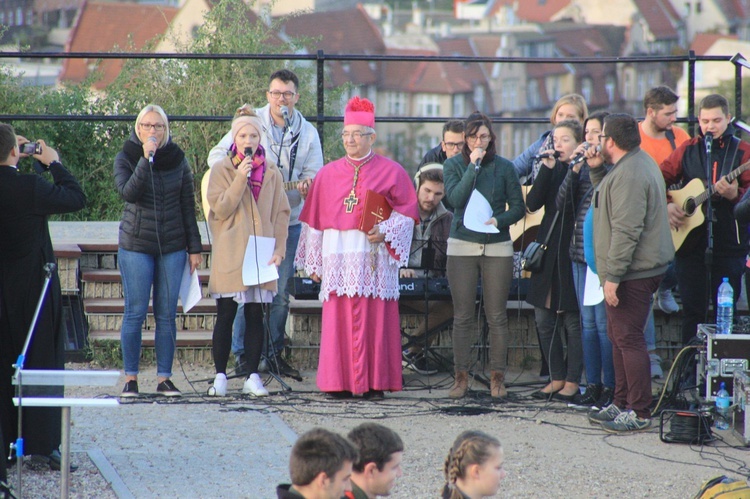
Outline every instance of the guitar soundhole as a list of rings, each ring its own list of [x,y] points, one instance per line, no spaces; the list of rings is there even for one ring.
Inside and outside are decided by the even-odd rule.
[[[684,205],[684,211],[687,216],[692,216],[696,209],[696,207],[695,200],[692,198],[688,198],[690,199],[687,199]]]

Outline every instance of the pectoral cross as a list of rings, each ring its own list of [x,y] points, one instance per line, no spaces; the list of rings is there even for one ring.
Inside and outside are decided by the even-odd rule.
[[[351,190],[348,197],[344,199],[344,204],[346,207],[345,213],[352,213],[354,206],[359,203],[357,202],[359,201],[355,194],[354,190]]]

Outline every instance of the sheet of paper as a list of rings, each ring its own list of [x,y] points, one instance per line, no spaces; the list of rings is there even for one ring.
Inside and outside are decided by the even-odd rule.
[[[279,278],[277,267],[273,264],[268,263],[272,258],[275,245],[275,239],[268,237],[260,237],[250,236],[246,249],[243,265],[243,283],[248,286],[257,285],[275,280]]]
[[[197,270],[191,274],[190,271],[190,261],[188,259],[184,268],[179,293],[179,298],[183,309],[183,313],[187,313],[191,309],[199,302],[202,297],[202,293]]]
[[[493,215],[492,209],[490,204],[484,196],[479,191],[475,190],[472,193],[468,203],[464,212],[464,225],[472,231],[483,233],[498,233],[499,231],[493,224],[485,224]]]
[[[585,281],[583,304],[586,306],[593,306],[602,302],[604,298],[603,291],[598,276],[593,272],[591,268],[587,266],[587,271]]]

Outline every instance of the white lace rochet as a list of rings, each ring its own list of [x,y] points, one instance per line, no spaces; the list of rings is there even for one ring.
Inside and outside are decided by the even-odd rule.
[[[313,229],[303,222],[295,260],[295,267],[303,269],[310,275],[315,274],[322,277],[322,285],[319,297],[324,302],[333,291],[339,296],[360,296],[387,299],[399,299],[398,268],[407,265],[411,243],[414,220],[394,211],[389,219],[379,225],[381,231],[397,256],[397,260],[390,255],[385,244],[371,245],[364,233],[358,230],[345,230],[327,229],[323,231]]]

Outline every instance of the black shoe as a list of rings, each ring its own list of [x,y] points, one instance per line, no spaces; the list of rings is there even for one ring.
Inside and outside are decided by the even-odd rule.
[[[50,469],[57,471],[61,470],[61,455],[58,450],[54,450],[47,458]],[[74,472],[78,470],[78,466],[71,463],[70,466],[70,472]]]
[[[281,355],[277,355],[272,361],[271,359],[270,367],[272,372],[276,368],[279,375],[289,377],[297,381],[301,381],[303,380],[298,370],[295,369],[286,362]]]
[[[590,410],[594,404],[595,405],[601,395],[602,385],[598,384],[589,384],[583,394],[577,394],[573,401],[569,405],[569,407],[582,410]]]
[[[572,403],[575,399],[577,395],[580,395],[580,392],[568,395],[562,394],[558,392],[555,392],[552,396],[552,400],[560,402],[568,403]]]
[[[605,386],[602,390],[599,398],[596,403],[592,407],[592,409],[597,410],[601,410],[613,403],[614,389]]]
[[[170,379],[167,379],[157,385],[157,394],[162,395],[168,397],[179,397],[182,395],[179,389],[176,388],[176,387]]]
[[[553,397],[559,390],[551,392],[544,392],[540,390],[535,390],[537,391],[532,392],[530,396],[535,399],[548,401],[552,399]]]
[[[405,350],[402,354],[402,366],[423,375],[430,375],[438,373],[437,369],[432,369],[428,364],[427,360],[423,352],[412,352]]]
[[[362,395],[365,400],[377,401],[378,400],[384,400],[384,391],[380,390],[369,390],[369,391]]]
[[[330,400],[342,400],[354,398],[352,392],[348,391],[335,391],[333,392],[325,392],[326,398]]]
[[[120,396],[122,398],[132,398],[139,397],[139,392],[137,380],[130,380],[126,382],[126,383],[122,392]]]

